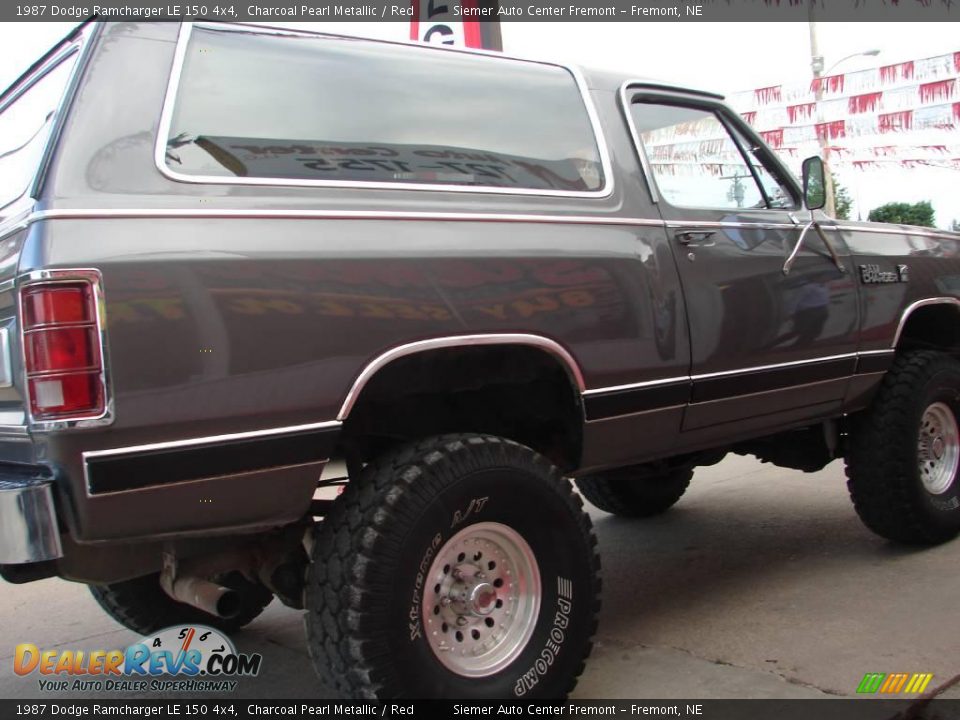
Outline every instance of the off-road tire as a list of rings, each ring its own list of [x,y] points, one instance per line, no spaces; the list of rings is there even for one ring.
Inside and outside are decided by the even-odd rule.
[[[866,526],[882,537],[903,543],[932,545],[945,542],[960,534],[960,485],[955,472],[948,488],[935,494],[929,491],[921,479],[919,442],[922,420],[927,409],[938,403],[949,407],[954,417],[960,417],[960,363],[945,354],[931,351],[918,351],[897,356],[869,409],[852,418],[846,461],[847,484],[856,511]]]
[[[661,514],[673,506],[685,492],[693,475],[693,469],[688,467],[671,469],[658,474],[651,473],[645,466],[616,469],[578,478],[576,484],[581,494],[598,509],[621,517],[638,518],[649,517]]]
[[[260,615],[273,598],[273,594],[262,585],[250,582],[239,573],[231,573],[218,579],[221,584],[240,593],[242,606],[240,613],[236,617],[228,619],[215,616],[189,605],[177,601],[167,595],[160,585],[158,572],[149,575],[105,585],[91,585],[90,590],[94,598],[107,614],[120,624],[141,635],[148,635],[166,627],[184,624],[204,624],[228,633],[237,631]]]
[[[305,621],[310,654],[325,691],[351,698],[562,698],[574,688],[591,649],[600,603],[599,557],[590,520],[568,482],[546,458],[515,442],[487,435],[461,434],[435,437],[394,449],[365,467],[360,477],[352,479],[318,530],[308,574]],[[522,538],[539,568],[539,588],[531,581],[523,596],[540,600],[527,626],[528,635],[502,663],[486,675],[468,677],[441,661],[434,645],[441,641],[456,647],[455,628],[444,631],[434,616],[442,611],[428,593],[437,591],[447,579],[446,552],[456,552],[458,538],[488,527],[508,528]],[[453,559],[454,577],[461,577],[462,554]],[[509,637],[512,620],[505,623],[502,638]],[[490,647],[500,648],[493,629]],[[489,575],[503,574],[505,562]]]

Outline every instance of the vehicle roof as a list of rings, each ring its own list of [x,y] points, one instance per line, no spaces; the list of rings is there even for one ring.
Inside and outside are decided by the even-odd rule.
[[[340,37],[379,43],[396,44],[445,52],[462,53],[502,57],[523,62],[554,64],[577,70],[584,78],[588,86],[595,89],[612,90],[616,91],[626,82],[658,89],[697,95],[723,101],[723,95],[699,89],[673,84],[661,80],[583,66],[562,60],[547,59],[488,50],[434,45],[403,40],[388,39],[344,34],[327,30],[319,31],[251,23],[230,23],[231,29],[250,32],[264,31],[283,34],[300,35],[313,35],[319,37]],[[202,24],[226,25],[218,22],[207,23]]]
[[[608,70],[601,70],[582,66],[570,65],[578,68],[591,88],[606,90],[618,90],[624,83],[655,89],[671,91],[701,96],[717,100],[724,100],[723,95],[705,90],[671,83],[659,79],[616,72]]]

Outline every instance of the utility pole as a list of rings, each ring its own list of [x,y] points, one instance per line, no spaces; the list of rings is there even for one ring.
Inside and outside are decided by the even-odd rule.
[[[820,53],[817,33],[818,25],[815,19],[815,0],[809,3],[809,29],[811,64],[813,76],[814,92],[817,124],[822,123],[822,113],[821,106],[823,95],[822,81],[824,66],[824,56]],[[825,170],[825,201],[824,212],[831,217],[835,217],[836,210],[835,205],[833,179],[829,164],[829,147],[827,133],[822,134],[818,131],[817,135]]]

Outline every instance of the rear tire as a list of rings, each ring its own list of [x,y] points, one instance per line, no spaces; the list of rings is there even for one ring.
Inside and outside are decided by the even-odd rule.
[[[360,477],[351,482],[320,527],[308,576],[306,625],[309,651],[325,689],[352,698],[560,698],[572,691],[591,648],[599,607],[599,563],[591,524],[571,486],[548,460],[522,445],[489,435],[446,435],[398,448],[365,467]]]
[[[592,504],[599,509],[617,516],[635,518],[649,517],[661,514],[673,506],[685,492],[693,475],[693,469],[688,467],[671,469],[656,475],[643,465],[612,470],[578,478],[576,484],[582,495]]]
[[[219,579],[219,583],[240,593],[242,608],[239,615],[229,619],[217,617],[192,606],[174,600],[161,588],[158,572],[153,574],[106,585],[91,585],[90,590],[94,598],[105,612],[121,625],[141,635],[148,635],[167,627],[183,624],[204,624],[228,633],[237,631],[260,615],[273,598],[273,594],[260,584],[252,583],[239,573],[231,573]]]
[[[898,356],[885,378],[871,407],[853,420],[846,460],[849,491],[857,513],[868,528],[882,537],[905,543],[933,545],[948,541],[960,534],[960,482],[957,478],[960,461],[960,435],[957,428],[960,415],[960,363],[943,353],[923,351]]]

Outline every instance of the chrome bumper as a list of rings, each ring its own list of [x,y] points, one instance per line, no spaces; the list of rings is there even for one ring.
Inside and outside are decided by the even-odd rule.
[[[52,484],[49,480],[38,478],[13,478],[0,476],[0,564],[16,564],[40,562],[55,559],[63,555],[57,523],[52,491]]]

